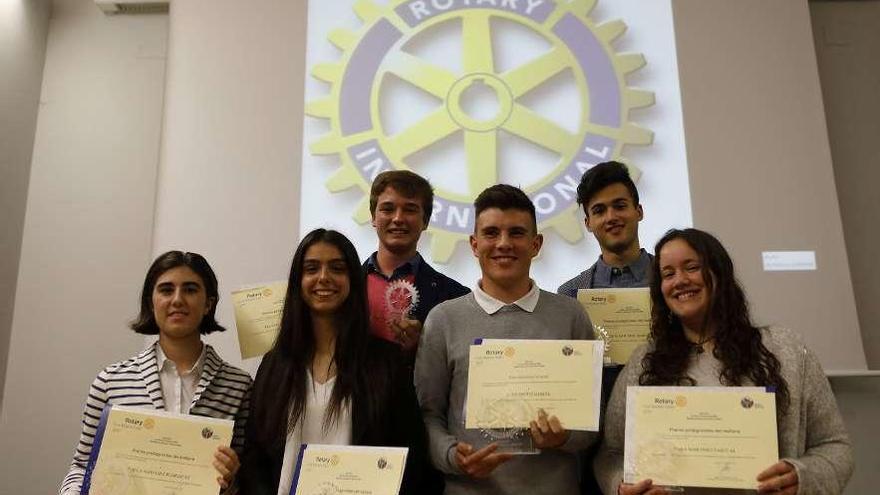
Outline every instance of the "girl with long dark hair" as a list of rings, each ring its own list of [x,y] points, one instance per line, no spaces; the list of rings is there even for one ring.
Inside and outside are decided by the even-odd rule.
[[[840,494],[854,469],[851,446],[832,392],[816,356],[806,348],[801,338],[790,330],[777,327],[757,327],[752,323],[743,291],[735,277],[732,260],[722,244],[712,235],[696,229],[668,231],[656,245],[651,277],[652,325],[650,343],[634,352],[616,384],[607,409],[604,440],[594,464],[597,477],[605,494],[664,494],[668,491],[646,479],[634,484],[622,484],[622,462],[624,442],[626,387],[634,385],[653,386],[767,386],[776,392],[779,453],[781,460],[760,473],[755,473],[759,493],[806,494]],[[688,493],[727,493],[731,490],[688,489]]]
[[[355,248],[345,236],[333,230],[317,229],[304,236],[293,257],[279,334],[273,347],[264,357],[256,376],[252,401],[252,420],[248,427],[240,477],[241,488],[245,495],[289,494],[300,445],[308,443],[410,447],[401,493],[413,493],[420,477],[425,457],[425,432],[409,375],[400,365],[397,346],[370,336],[365,283]]]

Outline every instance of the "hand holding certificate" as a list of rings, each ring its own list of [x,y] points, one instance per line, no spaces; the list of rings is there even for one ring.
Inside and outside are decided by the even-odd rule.
[[[531,422],[537,418],[541,409],[551,416],[556,416],[565,429],[597,431],[599,420],[600,386],[602,346],[600,341],[568,340],[504,340],[484,339],[470,348],[467,398],[465,416],[465,427],[485,429],[506,428],[529,428]]]
[[[175,414],[118,406],[105,408],[98,430],[81,491],[82,495],[151,495],[213,495],[218,492],[217,471],[212,464],[218,446],[231,444],[233,421],[197,416]]]
[[[624,463],[624,482],[633,483],[649,478],[657,485],[747,489],[755,489],[758,484],[755,477],[778,460],[775,395],[757,387],[631,387],[627,387],[627,406]]]
[[[365,495],[397,495],[400,489],[408,451],[406,448],[348,446],[307,444],[301,447],[298,463],[289,495],[316,495],[354,493]]]

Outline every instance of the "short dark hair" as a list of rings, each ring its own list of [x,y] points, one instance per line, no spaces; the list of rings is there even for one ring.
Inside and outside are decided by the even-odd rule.
[[[615,161],[607,161],[598,164],[586,171],[583,175],[577,189],[577,201],[583,208],[588,217],[589,216],[588,207],[589,201],[601,190],[613,184],[620,183],[626,187],[630,194],[635,205],[639,205],[639,195],[636,187],[629,174],[627,167],[622,163]]]
[[[150,335],[159,334],[159,329],[154,317],[152,301],[152,295],[157,281],[162,274],[169,270],[182,266],[188,267],[201,278],[205,289],[207,298],[212,302],[208,312],[204,317],[200,325],[200,334],[207,334],[217,331],[225,331],[225,328],[216,321],[215,314],[219,297],[217,279],[214,272],[204,257],[197,253],[177,251],[167,252],[157,257],[148,270],[143,285],[140,301],[140,312],[136,319],[131,322],[130,326],[135,332]]]
[[[531,200],[520,188],[506,184],[497,184],[487,188],[478,195],[474,202],[475,212],[475,230],[476,228],[476,220],[484,210],[492,208],[497,208],[501,210],[518,210],[527,212],[531,215],[533,231],[537,232],[536,212],[534,204]]]
[[[427,179],[409,170],[388,170],[379,174],[372,183],[370,194],[370,208],[371,216],[375,217],[376,210],[379,197],[389,186],[406,198],[415,198],[421,200],[425,225],[429,224],[432,213],[434,192],[433,188]]]

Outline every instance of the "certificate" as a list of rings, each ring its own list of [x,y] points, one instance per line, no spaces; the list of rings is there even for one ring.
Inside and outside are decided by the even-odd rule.
[[[236,325],[242,359],[246,359],[263,355],[271,349],[278,333],[287,287],[286,280],[235,291],[232,295]]]
[[[301,446],[299,457],[291,488],[290,495],[324,495],[347,494],[370,495],[397,495],[400,489],[408,452],[408,448],[350,446],[307,444]]]
[[[528,428],[530,422],[537,417],[539,408],[545,410],[548,416],[556,416],[565,429],[598,431],[601,384],[602,342],[582,340],[506,340],[482,339],[470,347],[467,398],[465,413],[465,428],[493,429],[500,428]]]
[[[119,406],[108,406],[102,414],[82,485],[81,495],[216,495],[220,489],[216,479],[220,474],[212,465],[217,447],[221,445],[230,446],[234,422],[220,419]]]
[[[733,489],[755,489],[759,483],[755,480],[759,473],[778,461],[777,432],[775,394],[758,387],[639,387],[629,386],[627,392],[624,467],[624,482],[633,483],[650,477],[656,485],[724,488]]]
[[[579,289],[577,298],[587,312],[593,325],[596,337],[605,341],[604,361],[606,365],[625,365],[633,351],[640,345],[645,343],[650,333],[651,315],[651,304],[649,288],[624,288],[622,289]]]

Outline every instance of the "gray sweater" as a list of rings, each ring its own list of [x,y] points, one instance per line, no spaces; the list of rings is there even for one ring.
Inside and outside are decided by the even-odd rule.
[[[851,445],[828,381],[816,356],[806,348],[800,336],[790,330],[778,327],[762,328],[762,342],[782,364],[781,374],[788,386],[790,398],[789,408],[778,424],[779,457],[796,467],[799,480],[799,495],[833,495],[842,493],[853,469],[853,459]],[[648,343],[634,352],[615,385],[607,410],[604,439],[594,463],[595,473],[604,494],[615,494],[622,479],[626,401],[626,386],[637,385],[642,369],[642,360],[650,348]],[[720,363],[709,353],[696,355],[687,373],[695,380],[698,386],[716,386],[720,384]],[[709,489],[687,489],[687,494],[712,494],[743,493],[748,491]]]
[[[455,443],[460,440],[476,447],[485,444],[478,431],[464,429],[463,411],[466,397],[470,346],[476,338],[523,339],[592,339],[592,327],[585,312],[573,299],[542,291],[533,313],[509,304],[490,316],[481,308],[471,294],[440,304],[429,313],[416,360],[414,380],[429,436],[430,455],[433,465],[446,474],[446,494],[512,494],[517,493],[565,495],[578,493],[578,476],[576,452],[589,446],[595,438],[595,433],[572,431],[569,440],[559,449],[544,450],[538,455],[517,456],[496,468],[487,479],[474,479],[462,474],[455,460]]]

